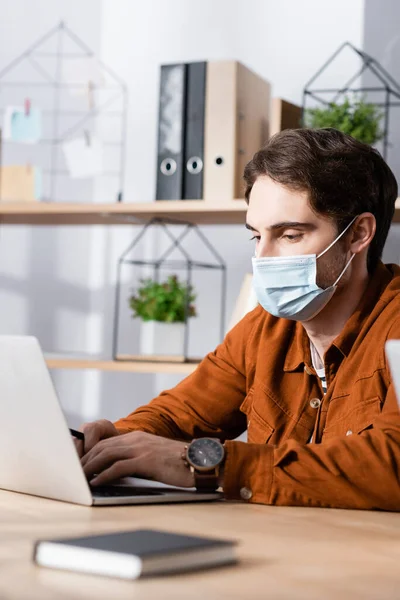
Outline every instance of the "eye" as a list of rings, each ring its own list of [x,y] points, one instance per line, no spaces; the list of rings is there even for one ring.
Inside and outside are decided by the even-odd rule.
[[[260,241],[260,236],[254,236],[248,239],[251,241],[256,240],[256,241]]]
[[[289,240],[287,241],[292,242],[299,241],[303,236],[303,234],[301,233],[297,234],[287,234],[282,236],[283,238]]]

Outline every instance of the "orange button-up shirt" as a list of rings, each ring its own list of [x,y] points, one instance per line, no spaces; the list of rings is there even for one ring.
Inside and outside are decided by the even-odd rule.
[[[321,385],[312,365],[309,339],[301,323],[273,317],[259,306],[230,331],[215,351],[207,355],[195,371],[174,388],[161,394],[151,402],[115,424],[122,433],[138,429],[165,437],[186,440],[204,436],[216,437],[225,440],[224,494],[228,498],[266,504],[369,509],[400,510],[400,415],[384,348],[387,338],[400,338],[400,267],[380,263],[371,279],[362,300],[340,334],[329,347],[324,358],[328,392],[323,396]],[[233,441],[248,428],[248,442]]]

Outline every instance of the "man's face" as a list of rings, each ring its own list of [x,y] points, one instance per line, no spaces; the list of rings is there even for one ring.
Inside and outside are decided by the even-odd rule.
[[[279,257],[296,255],[313,254],[319,255],[331,244],[340,233],[332,220],[314,213],[310,207],[306,192],[292,191],[265,176],[261,176],[256,181],[251,191],[246,221],[255,238],[256,249],[255,254],[258,258],[265,257]],[[317,283],[322,289],[331,286],[343,269],[350,256],[346,243],[346,234],[325,254],[317,260]]]

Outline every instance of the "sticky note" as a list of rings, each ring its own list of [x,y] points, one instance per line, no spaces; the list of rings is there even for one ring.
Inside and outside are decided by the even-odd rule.
[[[3,139],[21,143],[33,144],[39,142],[42,136],[42,126],[41,111],[36,108],[31,108],[28,114],[23,106],[9,106],[5,109],[3,128]]]
[[[0,168],[0,200],[9,202],[30,201],[35,201],[40,199],[42,195],[42,171],[37,167],[29,165],[7,165]]]

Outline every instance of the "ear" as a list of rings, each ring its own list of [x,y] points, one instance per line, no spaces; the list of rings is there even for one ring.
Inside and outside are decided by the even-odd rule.
[[[350,251],[354,254],[358,254],[368,247],[374,237],[376,230],[376,219],[372,213],[365,212],[359,215],[351,227],[349,239],[350,245]]]

